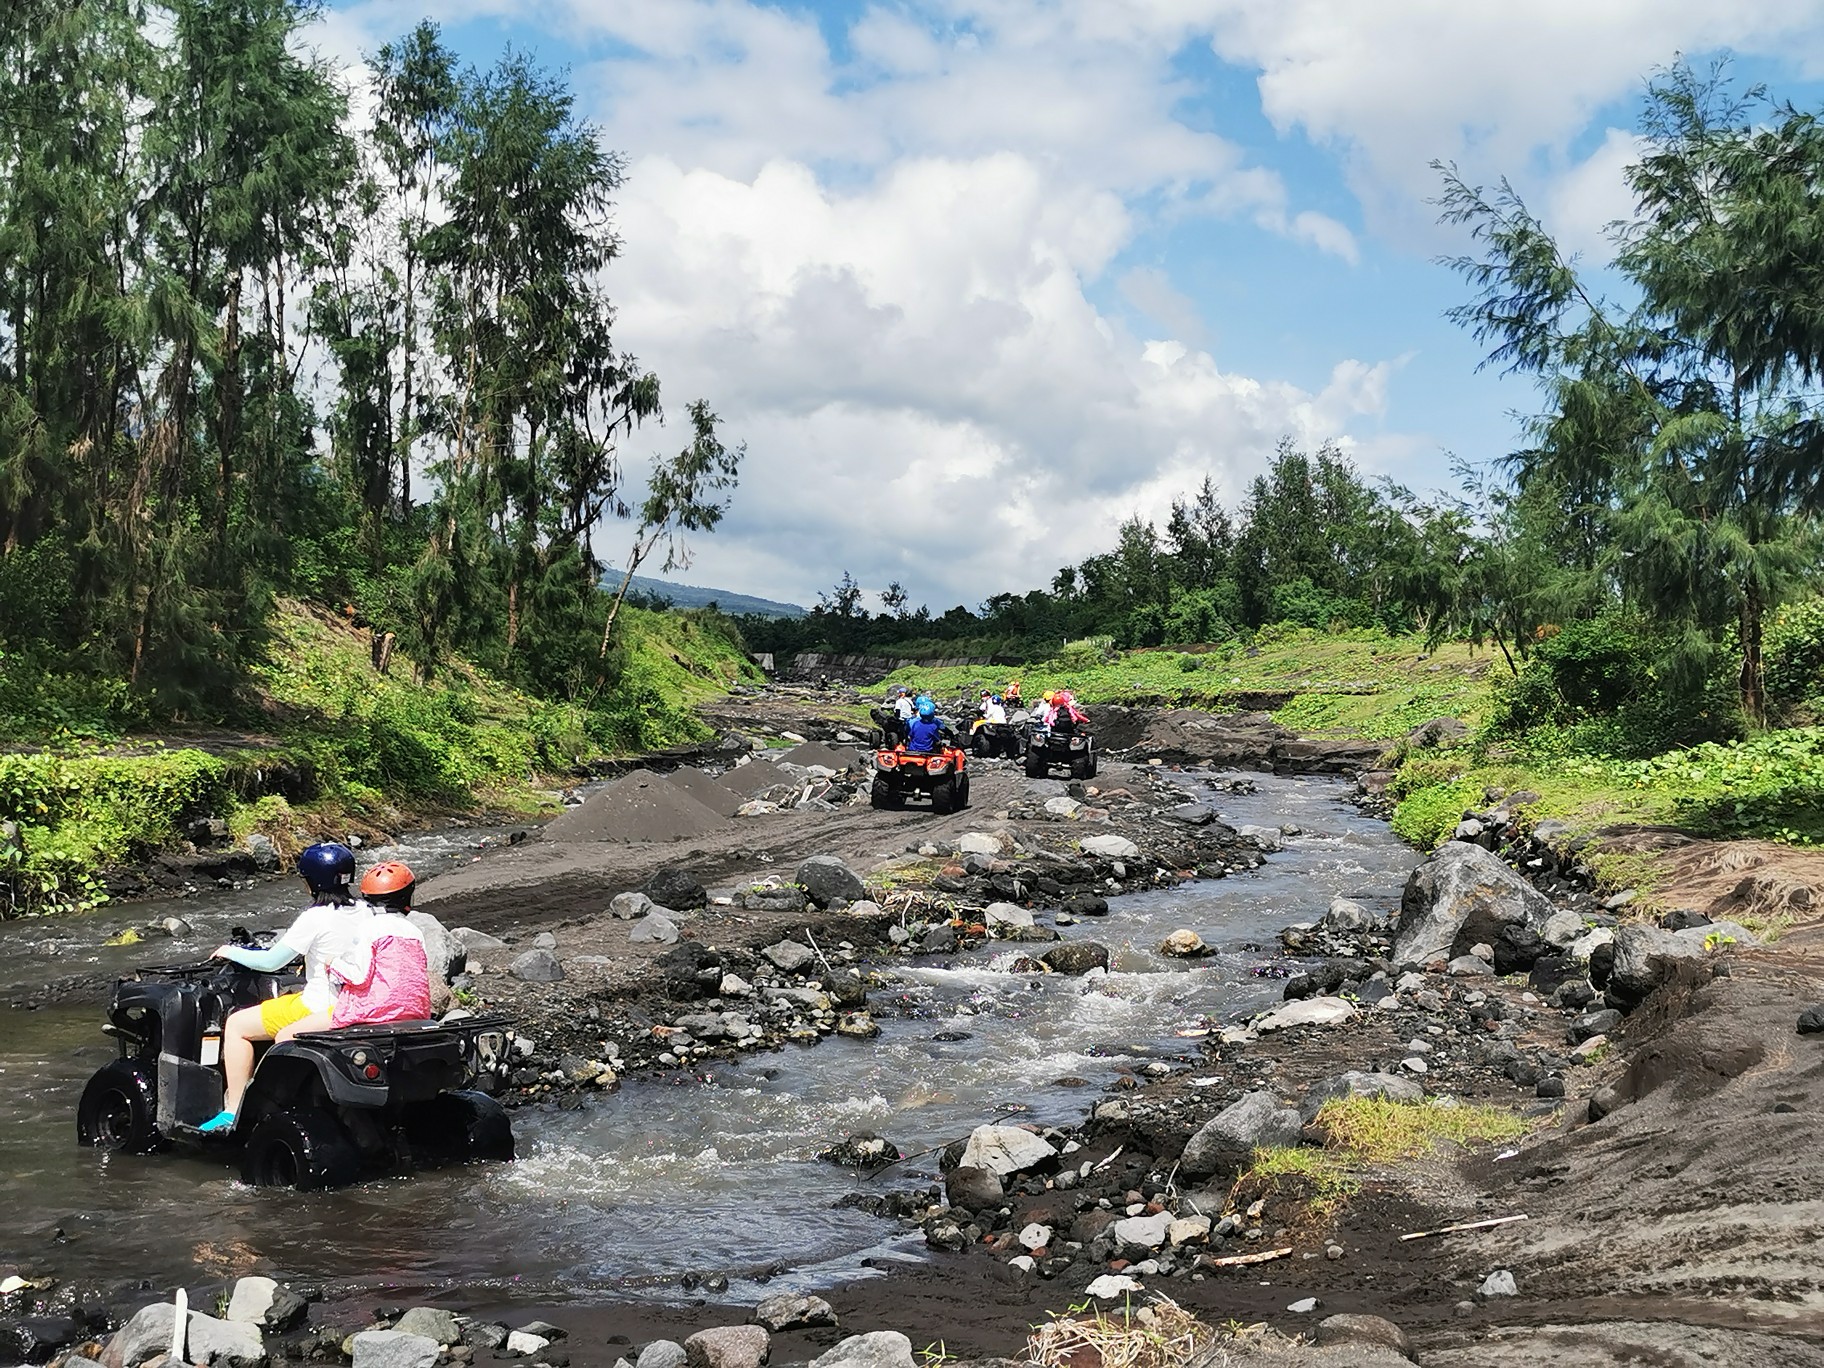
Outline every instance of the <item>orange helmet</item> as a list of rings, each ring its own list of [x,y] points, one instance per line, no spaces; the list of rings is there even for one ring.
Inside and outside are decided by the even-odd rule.
[[[362,879],[360,889],[363,899],[391,907],[409,907],[415,884],[415,876],[405,863],[397,861],[385,861],[376,864],[368,869]]]

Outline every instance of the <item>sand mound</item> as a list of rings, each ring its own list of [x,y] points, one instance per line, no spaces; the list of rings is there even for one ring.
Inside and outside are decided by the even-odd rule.
[[[763,760],[757,760],[732,768],[716,780],[731,792],[746,798],[764,789],[795,781],[775,765]]]
[[[681,767],[666,777],[672,784],[721,816],[732,818],[741,804],[741,797],[716,778],[701,770],[689,767]]]
[[[544,827],[543,839],[564,843],[607,841],[630,842],[672,841],[706,835],[725,826],[727,819],[666,776],[646,771],[634,771],[618,779]]]
[[[839,772],[859,766],[861,753],[858,747],[846,747],[823,742],[806,742],[785,753],[780,759],[784,762],[808,767],[813,765],[822,766]]]

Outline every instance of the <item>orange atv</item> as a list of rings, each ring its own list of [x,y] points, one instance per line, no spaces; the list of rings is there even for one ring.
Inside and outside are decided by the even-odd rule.
[[[969,801],[969,776],[967,772],[967,753],[947,736],[940,749],[930,752],[909,751],[903,743],[890,749],[882,748],[875,753],[875,773],[870,792],[871,805],[877,809],[895,810],[903,808],[909,796],[928,797],[935,813],[942,814],[967,808]]]

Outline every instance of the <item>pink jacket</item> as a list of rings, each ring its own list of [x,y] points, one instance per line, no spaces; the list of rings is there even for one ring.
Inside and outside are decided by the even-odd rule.
[[[329,967],[331,976],[338,989],[331,1024],[341,1026],[427,1018],[432,1014],[428,962],[421,933],[402,915],[383,913],[364,919],[362,941]]]

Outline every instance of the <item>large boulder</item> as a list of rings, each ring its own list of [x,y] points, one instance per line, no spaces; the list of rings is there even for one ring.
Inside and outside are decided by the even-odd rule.
[[[419,931],[424,939],[427,962],[432,975],[447,985],[465,969],[467,961],[468,950],[464,943],[448,931],[437,918],[426,912],[415,911],[408,914],[408,919]]]
[[[1532,944],[1543,947],[1543,932],[1557,911],[1549,901],[1495,855],[1477,845],[1459,842],[1446,845],[1412,873],[1404,887],[1391,958],[1401,964],[1426,964],[1463,955],[1475,944],[1514,943],[1515,937],[1503,935],[1513,927],[1532,933]]]
[[[1040,957],[1042,962],[1054,972],[1067,975],[1083,975],[1098,969],[1107,970],[1111,961],[1108,947],[1098,943],[1086,941],[1072,941],[1055,946]]]
[[[802,862],[796,872],[796,882],[803,887],[810,901],[822,908],[837,902],[852,903],[864,898],[865,890],[862,879],[839,859],[831,856],[813,856]]]
[[[718,1327],[697,1332],[684,1341],[689,1368],[759,1368],[769,1357],[770,1337],[765,1329],[758,1325]]]
[[[1633,1009],[1663,980],[1671,964],[1680,960],[1700,960],[1712,953],[1731,947],[1758,945],[1757,937],[1734,922],[1713,922],[1674,932],[1644,923],[1627,923],[1613,930],[1613,959],[1605,989],[1610,1006],[1625,1011]]]
[[[1050,1142],[1019,1126],[980,1125],[971,1132],[960,1160],[960,1165],[982,1169],[1001,1177],[1039,1167],[1055,1159],[1057,1152]]]
[[[647,881],[641,890],[655,903],[664,908],[687,911],[707,907],[708,894],[703,885],[686,871],[674,867],[657,871]]]
[[[877,1331],[845,1338],[821,1356],[812,1361],[811,1368],[914,1368],[915,1364],[911,1342],[905,1334],[895,1331]]]
[[[1199,1178],[1219,1173],[1234,1172],[1245,1166],[1254,1149],[1289,1146],[1298,1143],[1303,1122],[1297,1110],[1286,1106],[1270,1092],[1258,1091],[1246,1094],[1210,1120],[1191,1137],[1180,1160],[1180,1170],[1187,1178]]]
[[[189,1317],[187,1361],[191,1364],[217,1368],[257,1368],[266,1361],[266,1353],[260,1328],[250,1324],[223,1320],[193,1312]]]

